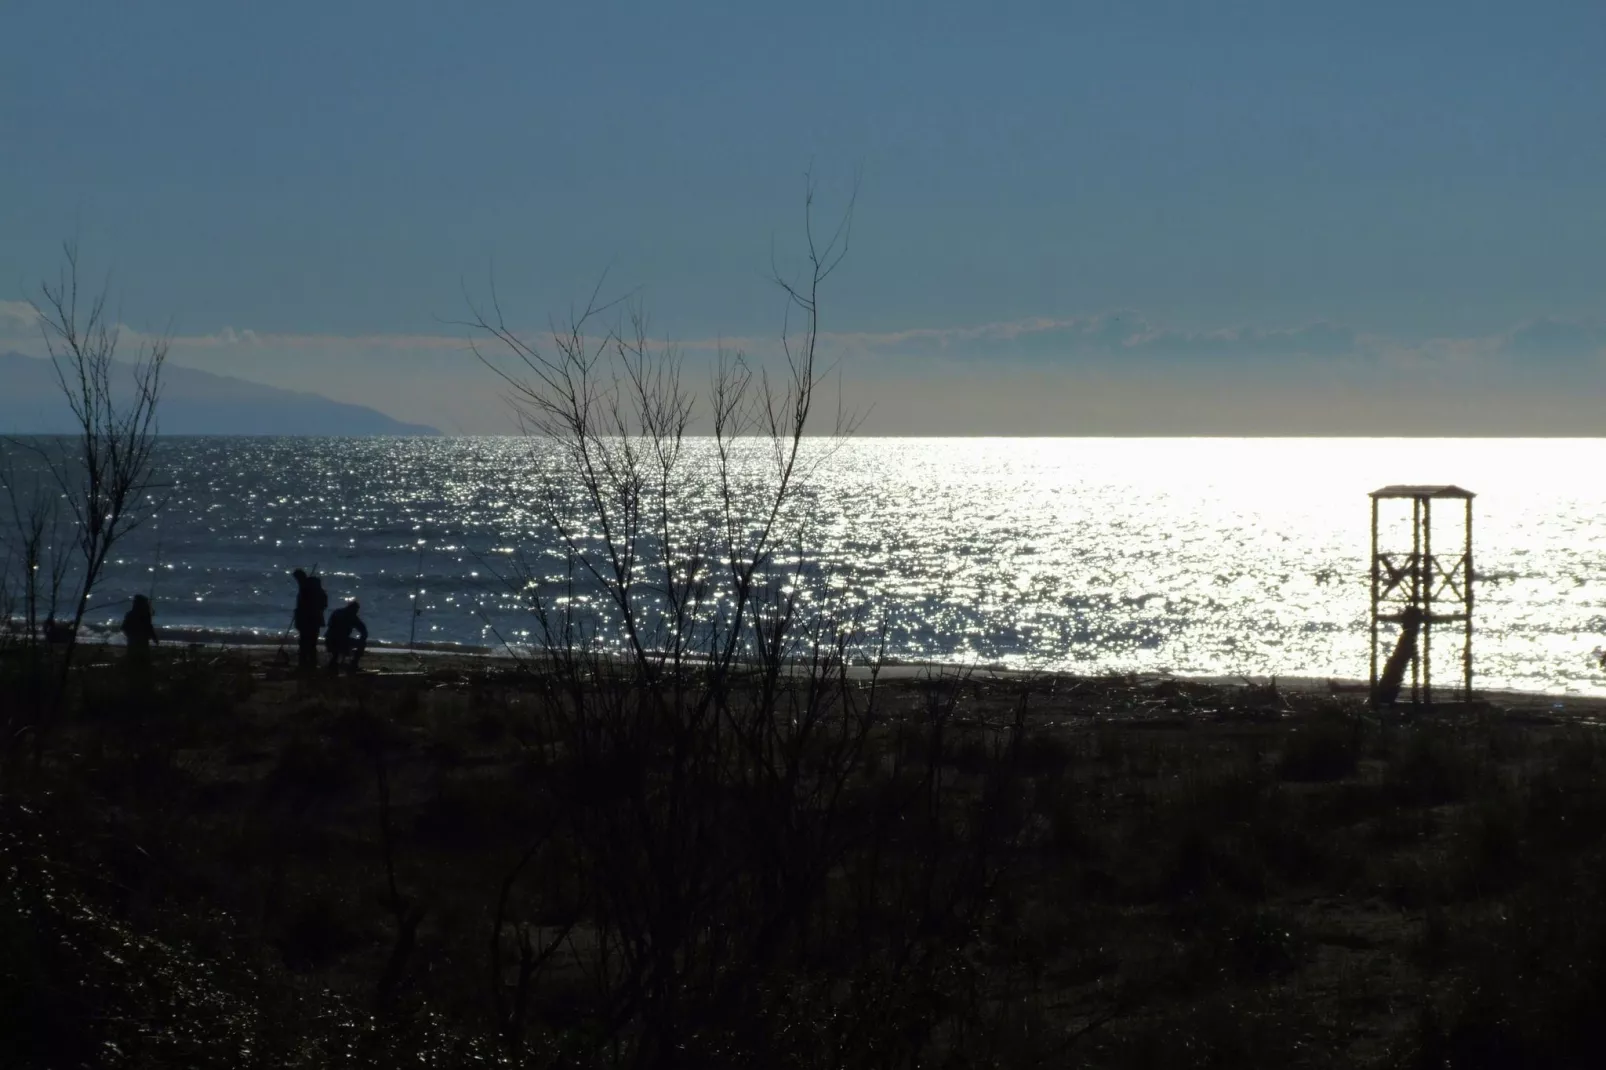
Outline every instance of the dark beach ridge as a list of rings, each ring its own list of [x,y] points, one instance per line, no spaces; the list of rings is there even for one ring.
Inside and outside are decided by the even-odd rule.
[[[980,663],[915,662],[887,659],[878,666],[851,663],[843,671],[850,680],[865,683],[872,674],[884,681],[927,681],[947,678],[983,681],[1052,684],[1051,693],[1091,686],[1093,681],[1117,679],[1137,687],[1154,687],[1168,682],[1216,689],[1226,695],[1238,690],[1254,693],[1285,693],[1306,698],[1325,695],[1363,702],[1369,686],[1365,680],[1313,675],[1186,675],[1164,672],[1080,674],[1049,669],[1035,670]],[[538,670],[544,658],[539,654],[515,654],[503,649],[448,642],[406,644],[377,638],[366,649],[370,661],[358,676],[417,676],[444,672],[502,674]],[[1606,696],[1570,692],[1473,687],[1472,706],[1478,710],[1532,713],[1546,712],[1561,716],[1597,716],[1606,712]],[[285,652],[294,653],[293,635],[285,639],[242,633],[222,643],[203,630],[171,629],[164,632],[170,645],[182,645],[193,655],[239,655],[266,677],[285,667]],[[1463,709],[1460,687],[1440,685],[1433,703],[1443,713]],[[1408,697],[1396,705],[1396,715],[1406,716],[1412,708]]]
[[[1494,1043],[1579,1051],[1606,985],[1583,950],[1606,937],[1592,882],[1606,870],[1606,751],[1599,699],[1481,692],[1472,707],[1372,714],[1358,695],[1324,679],[1200,680],[1148,675],[1079,676],[923,665],[860,669],[823,691],[803,673],[776,680],[775,777],[745,764],[675,763],[674,707],[597,749],[564,704],[582,701],[602,727],[632,689],[612,686],[606,663],[568,676],[536,660],[382,649],[359,675],[295,674],[275,649],[180,646],[158,650],[147,679],[131,689],[123,650],[89,645],[75,674],[81,703],[27,782],[33,802],[7,790],[3,862],[21,878],[0,899],[0,933],[13,948],[0,977],[32,994],[9,1007],[91,1006],[93,1020],[43,1018],[33,1033],[59,1052],[102,1043],[187,1065],[247,1046],[277,1065],[374,1065],[405,1058],[460,1066],[465,1052],[531,1066],[589,1064],[632,965],[610,949],[675,901],[680,1019],[659,1026],[715,1066],[724,1051],[821,1066],[835,1046],[899,1050],[932,1062],[985,1051],[1013,1066],[1073,1054],[1082,1065],[1398,1065],[1423,1049],[1468,1054]],[[768,876],[820,859],[822,879],[770,899]],[[765,686],[759,673],[724,693],[733,713]],[[860,736],[832,727],[873,708]],[[843,779],[835,796],[817,778],[834,769]],[[775,945],[777,917],[801,924]],[[44,955],[36,933],[69,949]],[[1489,1040],[1491,999],[1504,1007]]]

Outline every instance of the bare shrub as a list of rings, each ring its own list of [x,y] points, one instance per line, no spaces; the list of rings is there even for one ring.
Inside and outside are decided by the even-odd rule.
[[[41,664],[41,640],[61,640],[54,709],[63,693],[86,611],[113,547],[157,511],[154,453],[157,430],[156,416],[169,340],[168,334],[138,338],[130,359],[119,359],[124,330],[108,307],[109,287],[84,288],[77,243],[67,242],[56,278],[43,282],[31,304],[60,387],[74,420],[75,433],[66,439],[10,440],[3,478],[12,529],[7,558],[13,577],[6,589],[23,606],[21,629],[35,672]],[[30,707],[37,755],[44,699],[36,693]],[[16,464],[24,455],[31,460],[25,469]]]
[[[894,1054],[892,1066],[983,1031],[955,1026],[987,1013],[988,993],[965,959],[977,942],[1004,863],[1021,834],[1019,723],[980,755],[965,784],[942,763],[958,688],[933,688],[925,709],[894,719],[881,708],[881,634],[860,608],[843,604],[808,557],[811,478],[855,424],[839,403],[827,436],[807,438],[828,373],[819,356],[821,291],[848,251],[852,202],[828,237],[817,234],[812,180],[804,197],[805,266],[796,280],[774,273],[789,308],[777,365],[722,352],[701,400],[687,386],[682,353],[650,343],[643,310],[591,299],[541,343],[511,330],[495,292],[469,323],[500,347],[479,357],[502,377],[524,421],[541,479],[535,504],[556,544],[505,577],[529,599],[540,647],[529,665],[542,689],[533,738],[541,814],[497,891],[490,942],[491,1004],[510,1052],[571,1059],[579,1036],[590,1060],[632,1065],[843,1064],[870,1050]]]

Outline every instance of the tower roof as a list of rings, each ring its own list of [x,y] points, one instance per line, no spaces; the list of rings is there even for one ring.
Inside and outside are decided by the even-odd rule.
[[[1373,499],[1470,499],[1476,496],[1473,492],[1454,485],[1389,485],[1369,493]]]

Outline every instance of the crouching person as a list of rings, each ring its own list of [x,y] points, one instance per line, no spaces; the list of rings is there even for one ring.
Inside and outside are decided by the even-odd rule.
[[[329,671],[337,671],[344,660],[350,671],[357,671],[360,658],[365,649],[368,633],[366,626],[359,616],[360,604],[355,600],[330,614],[325,635],[326,648],[330,654]]]

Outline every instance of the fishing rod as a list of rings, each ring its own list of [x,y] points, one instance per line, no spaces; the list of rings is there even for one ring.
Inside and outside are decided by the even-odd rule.
[[[159,528],[155,548],[155,557],[147,597],[154,606],[156,588],[161,566],[161,552],[162,544]]]
[[[421,538],[418,542],[418,561],[415,573],[415,580],[411,595],[412,609],[408,648],[415,649],[416,633],[419,618],[423,611],[420,598],[420,588],[422,581],[422,567],[426,543]]]
[[[161,541],[159,533],[155,546],[155,558],[151,571],[151,577],[146,596],[147,600],[154,606],[157,579],[161,565]],[[135,594],[114,600],[96,603],[96,609],[99,613],[109,609],[114,609],[133,602],[139,596]],[[94,627],[86,619],[85,626]]]

